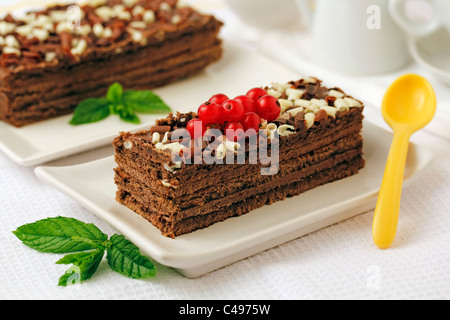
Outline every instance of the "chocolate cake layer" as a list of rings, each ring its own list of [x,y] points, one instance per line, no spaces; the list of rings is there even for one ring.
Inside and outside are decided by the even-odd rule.
[[[214,193],[219,191],[230,192],[234,189],[238,189],[245,183],[240,177],[245,175],[247,181],[251,178],[256,183],[260,183],[266,180],[273,178],[273,176],[267,176],[261,177],[260,170],[262,165],[210,165],[198,166],[199,170],[194,175],[188,172],[181,175],[174,175],[169,172],[167,178],[160,176],[161,171],[168,171],[160,166],[152,167],[150,163],[146,164],[143,161],[135,162],[133,157],[127,157],[121,154],[116,156],[116,161],[123,172],[136,179],[152,191],[152,195],[160,197],[166,200],[179,204],[185,203],[189,204],[192,199],[202,197],[206,197],[211,198]],[[332,156],[337,155],[362,146],[362,138],[358,132],[351,134],[322,147],[320,145],[322,141],[318,141],[314,144],[318,147],[314,150],[305,152],[300,148],[294,153],[282,152],[279,161],[279,174],[288,174],[302,169],[325,160]],[[171,190],[161,183],[163,180],[177,187]]]
[[[222,23],[209,15],[203,15],[191,8],[178,5],[177,0],[97,0],[81,6],[55,6],[39,11],[27,13],[24,17],[18,18],[8,15],[1,21],[0,39],[0,119],[17,126],[72,112],[75,106],[86,98],[103,96],[109,85],[118,81],[127,89],[151,89],[182,79],[198,72],[219,59],[222,53],[221,44],[218,35]],[[67,24],[74,16],[68,16],[75,8],[76,22],[72,27]]]
[[[77,85],[76,83],[72,86],[60,89],[55,88],[50,90],[55,96],[51,101],[51,97],[46,97],[40,100],[40,94],[36,93],[28,95],[19,96],[15,99],[14,104],[19,110],[14,110],[10,116],[6,116],[5,120],[10,123],[18,126],[61,115],[71,113],[80,101],[92,97],[100,97],[105,95],[108,89],[108,85],[116,81],[122,84],[125,88],[142,89],[148,89],[158,87],[185,78],[198,72],[220,57],[222,50],[219,44],[218,46],[208,49],[195,55],[189,53],[182,55],[190,60],[180,59],[174,59],[162,61],[157,66],[149,65],[128,73],[124,72],[116,71],[117,74],[104,79],[98,80],[96,86],[90,81]],[[72,78],[85,79],[88,74],[81,72]],[[116,69],[117,63],[112,63],[110,69]],[[46,82],[45,86],[52,85]],[[177,66],[171,63],[179,63]],[[43,89],[46,91],[50,89]]]
[[[173,173],[163,164],[149,160],[147,151],[141,155],[136,152],[128,152],[131,150],[125,150],[116,154],[116,160],[119,165],[127,170],[135,170],[133,174],[147,184],[153,186],[153,190],[168,197],[179,197],[183,194],[189,194],[194,193],[200,190],[200,185],[190,183],[191,181],[204,180],[202,184],[208,184],[223,183],[223,173],[229,171],[229,166],[219,165],[199,165],[186,167],[180,172]],[[330,152],[340,144],[352,147],[356,144],[362,144],[362,139],[359,132],[361,128],[360,124],[354,123],[353,127],[350,123],[347,127],[340,127],[336,130],[330,130],[330,134],[326,136],[304,139],[305,143],[300,146],[296,144],[280,147],[280,162],[287,159],[297,158],[307,153],[314,152],[325,146],[329,145]],[[236,172],[236,176],[246,173],[254,173],[259,174],[261,166],[257,166],[235,165],[241,170]],[[169,190],[165,187],[161,186],[160,180],[167,180],[178,187],[176,190]],[[123,142],[116,141],[120,149]],[[140,146],[136,145],[136,151]]]
[[[149,203],[143,204],[138,201],[135,196],[119,188],[116,199],[121,203],[137,213],[149,221],[161,231],[163,235],[171,238],[205,228],[214,224],[235,216],[239,216],[261,207],[305,192],[318,186],[356,174],[364,165],[363,159],[360,156],[350,161],[341,164],[335,167],[319,172],[297,182],[281,186],[264,193],[259,194],[255,194],[231,205],[206,215],[200,215],[188,218],[175,223],[168,222],[161,217],[158,208],[150,208]]]
[[[247,139],[230,140],[223,131],[207,130],[200,138],[184,137],[181,133],[188,122],[200,120],[195,113],[170,115],[148,130],[135,133],[122,133],[113,142],[116,152],[115,182],[118,188],[115,199],[149,220],[166,236],[173,237],[202,228],[236,215],[240,215],[259,207],[300,193],[320,185],[334,181],[356,173],[365,166],[362,154],[363,140],[361,134],[363,115],[363,105],[337,88],[324,88],[316,78],[307,78],[285,84],[276,84],[265,88],[267,94],[274,96],[280,109],[279,117],[268,122],[262,118],[257,135]],[[204,156],[211,156],[219,162],[208,162]],[[242,156],[243,162],[238,162],[238,156]],[[217,128],[217,124],[212,124],[211,128]],[[262,161],[268,159],[273,162],[269,163]],[[262,171],[270,167],[271,171]],[[232,160],[225,163],[221,160]],[[201,153],[195,152],[196,147]]]
[[[278,174],[271,176],[258,177],[258,174],[241,176],[240,179],[227,180],[216,187],[205,188],[199,191],[197,197],[190,197],[186,199],[181,204],[177,201],[171,201],[152,192],[153,190],[143,183],[126,173],[122,169],[117,169],[115,182],[119,188],[131,194],[142,204],[151,204],[151,207],[168,221],[179,221],[192,216],[207,214],[219,208],[230,206],[233,203],[244,199],[249,195],[265,192],[283,185],[293,183],[321,171],[334,167],[343,162],[353,159],[361,154],[361,148],[359,147],[331,157],[326,160],[293,170],[287,166],[280,166],[280,171]],[[227,175],[234,176],[236,174],[231,167]]]

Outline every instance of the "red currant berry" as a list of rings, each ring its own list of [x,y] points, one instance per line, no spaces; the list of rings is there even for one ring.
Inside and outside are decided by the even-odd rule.
[[[224,94],[215,94],[217,95],[213,95],[209,100],[209,102],[218,104],[219,106],[223,104],[225,101],[229,100],[228,96],[227,96]]]
[[[246,97],[247,96],[253,100],[255,104],[258,102],[259,98],[268,94],[264,89],[260,88],[254,88],[250,90],[246,93]]]
[[[245,95],[241,95],[233,99],[234,100],[238,101],[243,105],[244,109],[244,113],[252,112],[256,112],[256,105],[255,101],[251,98]]]
[[[225,134],[228,140],[235,141],[237,141],[244,137],[244,126],[239,122],[229,122],[225,127]]]
[[[269,95],[265,95],[258,100],[257,105],[257,112],[260,117],[270,122],[271,121],[275,120],[279,115],[281,111],[280,104],[278,100],[273,96]]]
[[[218,104],[214,103],[207,102],[203,104],[198,108],[198,116],[206,125],[211,124],[219,124],[220,122],[220,107]]]
[[[202,120],[198,119],[193,119],[189,121],[186,127],[186,128],[189,133],[191,137],[191,139],[196,139],[202,137],[206,130],[206,127]]]
[[[230,99],[224,102],[221,107],[221,120],[225,122],[237,122],[241,120],[243,118],[244,114],[244,108],[240,102],[235,100]]]
[[[258,132],[261,121],[261,119],[259,115],[253,112],[250,112],[245,114],[241,122],[242,123],[247,135],[252,135]]]

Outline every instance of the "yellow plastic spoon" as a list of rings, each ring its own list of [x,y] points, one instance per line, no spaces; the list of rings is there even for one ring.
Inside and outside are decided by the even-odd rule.
[[[388,248],[394,240],[397,228],[404,172],[410,137],[415,132],[427,125],[433,119],[436,109],[436,97],[433,89],[429,82],[424,78],[420,76],[412,74],[408,74],[400,77],[389,87],[384,97],[382,104],[382,114],[386,122],[393,130],[393,138],[377,202],[373,221],[372,230],[373,239],[375,243],[379,248],[384,249]]]

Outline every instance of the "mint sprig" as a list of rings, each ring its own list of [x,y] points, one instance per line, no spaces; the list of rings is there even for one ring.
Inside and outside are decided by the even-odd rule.
[[[33,223],[23,225],[13,232],[25,245],[40,252],[68,254],[55,263],[60,264],[73,264],[59,280],[58,286],[66,286],[70,284],[82,282],[91,278],[96,271],[106,251],[106,259],[112,270],[134,279],[143,279],[156,276],[156,269],[152,261],[147,257],[141,254],[138,247],[121,235],[114,235],[110,238],[94,225],[85,223],[73,218],[59,217],[40,220]]]
[[[112,114],[117,115],[124,121],[136,124],[140,124],[140,120],[136,113],[157,114],[167,113],[171,111],[170,107],[158,96],[150,90],[123,90],[123,86],[118,83],[114,83],[109,88],[105,97],[101,98],[90,98],[79,103],[75,110],[72,118],[69,123],[73,125],[78,125],[96,122],[104,119]]]

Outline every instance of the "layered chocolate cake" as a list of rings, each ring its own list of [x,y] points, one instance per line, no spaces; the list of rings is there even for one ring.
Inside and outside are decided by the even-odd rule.
[[[177,0],[93,0],[79,6],[54,6],[40,11],[30,12],[21,17],[6,16],[0,22],[0,119],[16,126],[20,126],[72,112],[78,103],[87,98],[104,96],[109,86],[117,81],[127,89],[148,89],[168,84],[196,73],[220,58],[222,53],[221,42],[218,36],[222,24],[212,16],[202,14],[189,7],[178,5]]]
[[[362,153],[363,139],[361,135],[364,105],[338,88],[327,88],[316,78],[310,77],[287,83],[274,83],[269,87],[252,89],[244,95],[231,99],[223,94],[216,95],[200,106],[197,113],[171,114],[148,130],[135,133],[121,133],[114,141],[116,156],[115,182],[118,188],[116,200],[148,220],[166,236],[172,238],[203,228],[232,217],[241,215],[260,207],[304,192],[312,188],[356,174],[365,165]]]

